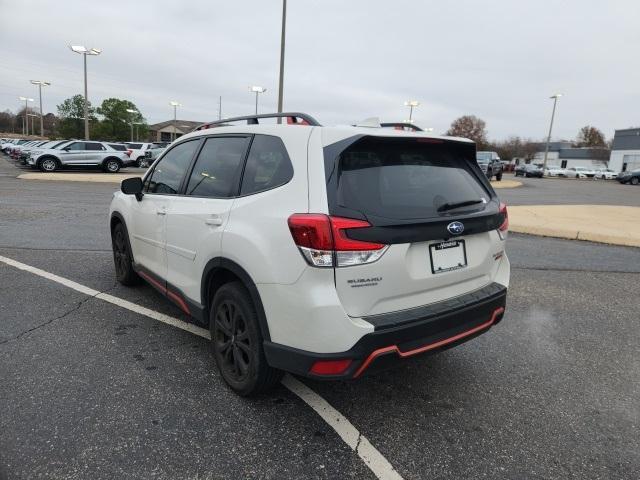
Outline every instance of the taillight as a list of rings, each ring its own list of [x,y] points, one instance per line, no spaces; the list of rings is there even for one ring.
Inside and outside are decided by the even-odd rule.
[[[126,151],[127,155],[130,157],[131,157],[132,151],[133,150],[129,149],[127,150]]]
[[[505,203],[500,203],[499,212],[503,217],[503,223],[499,226],[498,231],[499,235],[502,240],[506,239],[508,233],[509,223],[507,207]]]
[[[367,221],[337,217],[333,217],[322,214],[292,214],[287,221],[294,241],[299,248],[304,258],[310,265],[318,267],[342,267],[370,263],[379,259],[389,247],[383,244],[350,239],[346,234],[347,229],[372,227]]]

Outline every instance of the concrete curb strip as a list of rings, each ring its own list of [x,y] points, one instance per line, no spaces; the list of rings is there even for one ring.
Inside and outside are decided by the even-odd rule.
[[[536,205],[532,206],[513,206],[509,207],[510,230],[514,232],[567,239],[592,241],[601,243],[625,246],[640,247],[640,207],[600,205]]]
[[[96,173],[74,173],[25,173],[18,176],[19,179],[28,180],[55,181],[95,182],[98,183],[113,183],[120,184],[121,181],[127,178],[140,177],[143,175],[133,174],[118,174]]]

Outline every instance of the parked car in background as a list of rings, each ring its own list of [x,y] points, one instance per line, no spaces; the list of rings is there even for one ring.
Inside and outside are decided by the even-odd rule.
[[[595,171],[594,180],[600,179],[609,180],[617,178],[617,173],[610,169],[607,169],[604,168],[600,169],[596,169]]]
[[[147,164],[148,165],[149,165],[154,161],[166,150],[166,146],[155,146],[154,144],[154,148],[148,149],[145,153],[145,160]]]
[[[131,159],[135,162],[136,166],[141,167],[145,159],[145,152],[149,149],[153,148],[155,146],[151,143],[141,143],[138,142],[134,143],[126,143],[126,147],[130,150],[129,155]]]
[[[555,177],[566,177],[567,175],[566,169],[562,167],[558,166],[548,166],[546,170],[544,172],[544,176]]]
[[[130,158],[127,152],[118,151],[111,147],[107,143],[90,141],[70,141],[56,148],[41,150],[36,150],[32,152],[29,163],[39,169],[45,172],[52,172],[62,168],[71,167],[87,167],[100,168],[106,172],[115,173],[129,164]]]
[[[478,151],[476,154],[476,159],[481,169],[490,181],[495,175],[497,181],[501,181],[503,173],[503,164],[496,152],[486,151]]]
[[[595,170],[589,169],[585,167],[571,167],[566,169],[568,178],[593,178],[596,174]]]
[[[636,185],[640,184],[640,168],[632,171],[622,172],[617,175],[617,181],[623,184],[629,184]]]
[[[541,167],[537,165],[533,164],[525,164],[523,165],[518,165],[515,169],[515,176],[534,177],[543,178],[543,171]]]
[[[172,142],[152,142],[154,146],[154,148],[164,148],[168,147],[171,143]]]

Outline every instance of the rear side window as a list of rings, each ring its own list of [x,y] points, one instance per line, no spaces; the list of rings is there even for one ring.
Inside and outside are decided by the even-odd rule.
[[[199,155],[192,172],[186,190],[187,195],[221,198],[236,196],[238,191],[238,185],[245,156],[249,141],[249,137],[212,137],[207,139]]]
[[[196,139],[178,144],[168,152],[156,165],[153,171],[146,181],[144,190],[149,193],[166,194],[174,194],[178,193],[184,175],[194,155],[199,144],[199,140]]]
[[[117,144],[109,144],[109,146],[115,150],[120,151],[126,151],[127,149],[125,145]]]
[[[475,153],[472,145],[459,144],[422,139],[396,139],[373,137],[364,137],[345,149],[338,157],[336,204],[340,207],[359,212],[371,220],[375,218],[393,220],[427,219],[442,216],[442,206],[477,200],[473,206],[451,210],[446,213],[461,213],[465,211],[482,209],[484,204],[490,200],[490,195],[471,169],[471,164],[475,164]]]
[[[293,168],[285,147],[281,139],[277,137],[264,135],[256,135],[253,140],[242,180],[241,195],[246,195],[274,188],[285,184],[290,181],[293,176]]]
[[[127,144],[128,148],[133,149],[140,149],[142,148],[142,144],[138,143],[131,143]]]
[[[89,142],[85,144],[86,146],[86,150],[93,151],[99,151],[104,150],[104,146],[102,144],[98,143],[95,143]]]

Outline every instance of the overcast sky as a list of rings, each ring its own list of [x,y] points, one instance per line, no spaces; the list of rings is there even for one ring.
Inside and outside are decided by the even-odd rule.
[[[544,138],[551,112],[550,94],[561,92],[553,138],[574,138],[581,125],[593,124],[612,137],[614,129],[640,125],[640,0],[579,0],[561,1],[526,0],[446,1],[392,0],[289,0],[288,4],[284,110],[308,112],[324,124],[352,123],[375,115],[386,121],[399,121],[409,116],[403,101],[416,98],[421,104],[414,113],[416,123],[442,133],[461,114],[475,114],[486,121],[490,139],[500,139],[510,135]],[[253,113],[253,97],[247,86],[260,85],[267,88],[260,101],[260,112],[276,111],[282,0],[184,1],[65,0],[61,1],[0,0],[0,110],[20,108],[19,94],[37,98],[37,88],[29,84],[30,78],[51,81],[44,94],[44,112],[53,112],[62,100],[82,91],[82,58],[67,48],[68,43],[103,48],[102,56],[89,58],[89,99],[96,106],[105,98],[115,97],[132,100],[151,124],[173,118],[169,100],[182,102],[178,117],[185,120],[209,121],[217,118],[218,96],[222,96],[223,117]]]

